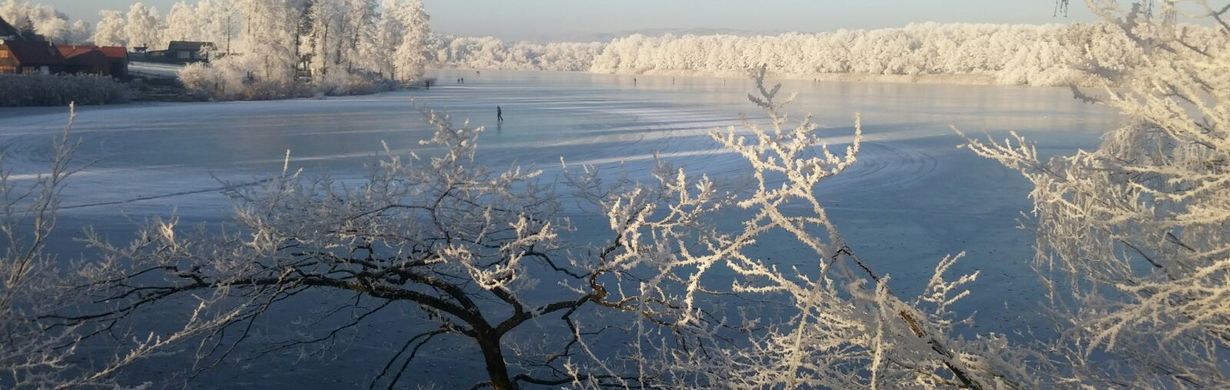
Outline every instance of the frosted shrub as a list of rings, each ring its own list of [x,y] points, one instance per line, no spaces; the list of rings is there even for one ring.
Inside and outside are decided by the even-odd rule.
[[[768,115],[767,125],[748,121],[742,130],[733,128],[711,132],[712,138],[750,164],[751,190],[725,194],[709,177],[689,178],[685,171],[660,164],[654,175],[658,183],[626,186],[622,191],[604,187],[595,175],[578,175],[572,182],[589,193],[605,212],[616,237],[594,271],[620,281],[618,291],[607,284],[617,308],[641,314],[633,355],[652,361],[635,364],[638,387],[701,388],[819,388],[944,387],[996,388],[1029,384],[1024,358],[1008,350],[1003,336],[987,335],[970,340],[950,336],[957,323],[948,307],[969,294],[961,287],[977,278],[977,274],[952,276],[948,271],[963,255],[942,258],[923,296],[907,301],[896,296],[889,286],[890,275],[876,273],[874,260],[860,258],[827,213],[815,186],[854,164],[861,145],[861,124],[856,118],[853,142],[836,151],[817,135],[811,117],[793,121],[785,111],[792,98],[779,96],[779,86],[765,85],[765,67],[756,72],[757,93],[749,98]],[[789,248],[796,258],[771,260],[758,255],[757,244],[772,240],[774,247]],[[731,213],[740,216],[738,226],[724,228],[721,219]],[[599,387],[580,379],[580,385]]]
[[[65,106],[72,102],[85,105],[94,105],[126,102],[130,97],[130,91],[127,85],[117,82],[112,77],[88,75],[0,75],[0,106]]]
[[[1227,9],[1200,1],[1139,4],[1123,11],[1113,1],[1093,1],[1094,9],[1127,36],[1131,51],[1140,53],[1140,62],[1127,68],[1094,60],[1088,62],[1089,78],[1097,82],[1096,90],[1079,96],[1118,109],[1128,120],[1125,126],[1107,133],[1098,149],[1041,160],[1032,144],[1017,135],[1001,142],[970,140],[969,149],[1021,172],[1033,185],[1034,227],[1037,243],[1034,264],[1045,286],[1058,337],[1049,348],[1057,367],[1053,377],[1059,383],[1080,383],[1092,387],[1181,388],[1225,388],[1230,385],[1230,367],[1226,366],[1230,341],[1230,201],[1230,114],[1226,104],[1230,97],[1230,27],[1224,20]],[[1178,13],[1210,16],[1214,29],[1175,25],[1171,17]]]
[[[193,94],[215,100],[262,100],[295,97],[308,97],[318,93],[325,95],[346,95],[367,94],[393,90],[400,87],[400,83],[369,73],[354,73],[338,70],[329,73],[310,84],[301,82],[267,80],[250,71],[260,63],[244,56],[236,55],[213,61],[208,64],[201,63],[185,66],[179,73],[180,82]]]
[[[233,55],[206,63],[190,64],[179,71],[180,81],[190,93],[216,100],[261,100],[311,96],[312,92],[310,87],[291,80],[269,79],[254,71],[264,64],[259,56]]]
[[[70,375],[60,375],[69,368],[75,351],[72,331],[63,329],[47,329],[37,320],[38,316],[59,309],[62,283],[52,266],[54,258],[43,251],[56,223],[59,200],[58,194],[73,170],[70,158],[77,146],[68,139],[67,131],[53,142],[54,157],[47,174],[41,175],[31,183],[18,183],[12,179],[12,172],[6,164],[4,148],[0,148],[0,339],[4,340],[0,345],[0,388],[50,388],[61,384]],[[56,350],[55,345],[64,345],[62,349]]]
[[[400,82],[383,78],[371,73],[357,73],[334,71],[321,78],[315,88],[319,93],[332,96],[338,96],[368,94],[394,90],[400,87]]]
[[[222,95],[227,89],[227,83],[221,71],[217,68],[201,63],[185,65],[178,73],[178,77],[181,83],[192,93],[203,96]]]
[[[71,176],[83,168],[72,159],[79,144],[71,138],[70,131],[75,115],[74,107],[70,104],[68,125],[50,140],[51,157],[45,171],[30,180],[15,179],[6,162],[6,150],[0,146],[0,341],[0,388],[11,389],[120,388],[114,383],[114,376],[121,368],[194,334],[207,324],[193,322],[194,327],[185,327],[158,337],[146,334],[129,333],[122,329],[111,329],[116,340],[130,339],[132,341],[88,346],[81,345],[92,330],[72,325],[57,326],[52,318],[57,313],[78,310],[92,303],[74,287],[94,277],[86,270],[65,268],[65,260],[46,250],[55,232],[60,204],[60,194]]]

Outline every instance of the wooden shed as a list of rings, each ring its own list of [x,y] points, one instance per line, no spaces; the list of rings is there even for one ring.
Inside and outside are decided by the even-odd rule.
[[[92,45],[60,45],[56,47],[67,62],[66,71],[72,73],[82,73],[104,75],[120,78],[128,78],[128,56],[126,48],[116,46],[100,47]]]
[[[111,63],[107,58],[96,46],[88,45],[58,45],[57,48],[61,55],[66,60],[66,72],[73,73],[91,74],[100,75],[111,75]]]

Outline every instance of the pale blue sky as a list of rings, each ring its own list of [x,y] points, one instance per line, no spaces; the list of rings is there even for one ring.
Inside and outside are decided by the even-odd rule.
[[[912,22],[1064,23],[1094,20],[1081,2],[1073,2],[1071,16],[1053,17],[1054,0],[424,0],[436,31],[460,35],[490,35],[511,40],[561,40],[582,39],[623,32],[656,29],[717,29],[753,32],[778,32],[789,31],[812,32],[849,28],[896,27]],[[99,9],[125,9],[133,0],[32,0],[36,3],[49,4],[75,18],[96,20]],[[144,0],[164,14],[177,0]]]

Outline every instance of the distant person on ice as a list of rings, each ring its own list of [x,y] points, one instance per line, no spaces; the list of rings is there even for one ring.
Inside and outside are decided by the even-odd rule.
[[[504,120],[504,118],[502,114],[502,109],[501,107],[497,105],[497,121],[499,122],[503,122]]]

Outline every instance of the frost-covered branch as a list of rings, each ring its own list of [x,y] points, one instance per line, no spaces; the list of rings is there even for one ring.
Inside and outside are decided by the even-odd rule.
[[[659,162],[654,185],[611,184],[625,189],[601,205],[618,240],[603,254],[603,266],[622,280],[619,303],[633,305],[644,320],[638,323],[636,356],[664,362],[639,368],[642,378],[652,378],[671,387],[838,388],[892,386],[897,383],[978,388],[1009,387],[1029,382],[1015,359],[994,349],[1004,345],[1003,337],[991,336],[970,341],[949,336],[953,323],[948,306],[966,295],[959,287],[977,276],[966,276],[950,282],[944,275],[956,258],[942,260],[926,296],[912,302],[898,298],[888,286],[889,276],[874,273],[874,264],[859,258],[829,217],[815,189],[818,184],[853,165],[862,142],[861,126],[856,118],[855,139],[838,153],[819,137],[810,116],[794,122],[788,113],[789,98],[780,97],[780,87],[765,84],[766,67],[757,68],[753,75],[758,90],[749,99],[767,114],[767,125],[748,120],[743,128],[712,132],[713,139],[747,160],[753,179],[749,194],[724,193],[708,178],[690,179],[684,170]],[[757,256],[755,246],[770,236],[777,247],[794,248],[795,259],[771,259]],[[721,228],[716,218],[733,216],[741,221],[739,229]],[[588,193],[603,193],[602,186],[579,180]],[[781,267],[782,264],[810,264],[813,268]],[[741,304],[753,299],[765,306]]]
[[[1230,66],[1227,36],[1230,31],[1218,24],[1213,34],[1174,23],[1176,14],[1215,18],[1219,8],[1204,1],[1172,1],[1137,3],[1125,10],[1112,1],[1089,1],[1091,7],[1129,37],[1133,50],[1143,54],[1140,64],[1113,74],[1093,73],[1095,101],[1119,110],[1129,121],[1126,126],[1110,131],[1097,149],[1041,161],[1032,145],[1019,136],[1008,142],[969,140],[969,149],[1019,171],[1032,183],[1037,247],[1034,263],[1048,289],[1057,327],[1063,329],[1054,349],[1068,368],[1055,375],[1095,386],[1170,387],[1224,387],[1228,382],[1225,361],[1230,313],[1225,304],[1230,256],[1230,170],[1230,114],[1225,107],[1230,84],[1223,71]]]

